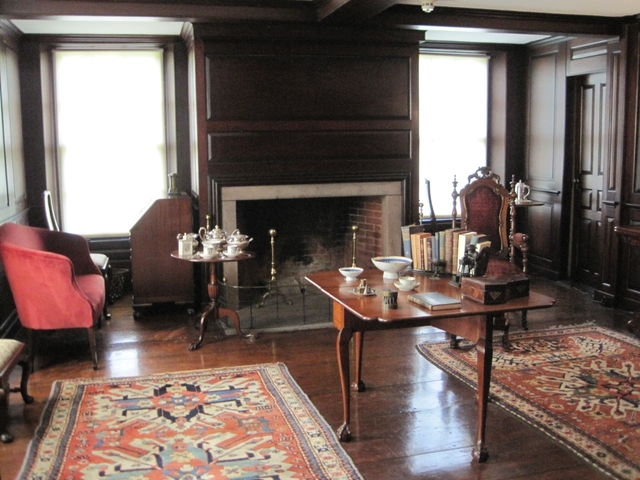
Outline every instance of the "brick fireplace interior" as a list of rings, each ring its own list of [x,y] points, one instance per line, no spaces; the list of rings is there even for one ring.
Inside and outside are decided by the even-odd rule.
[[[222,227],[228,232],[238,229],[253,238],[249,249],[257,254],[255,260],[225,264],[224,276],[233,284],[254,285],[261,281],[269,280],[272,260],[270,229],[277,230],[274,238],[275,266],[279,283],[290,283],[314,271],[333,269],[352,265],[353,249],[353,226],[357,226],[356,237],[356,264],[365,268],[372,266],[369,258],[379,255],[401,254],[400,234],[402,195],[400,182],[361,182],[363,183],[229,187],[222,189]]]
[[[273,258],[277,285],[290,295],[299,293],[298,289],[305,286],[304,276],[314,271],[329,270],[351,265],[353,261],[353,227],[357,225],[356,236],[356,264],[364,268],[372,267],[370,260],[375,255],[401,254],[400,237],[402,194],[400,182],[362,182],[339,184],[255,186],[222,188],[222,227],[229,233],[236,228],[253,239],[248,249],[255,253],[255,259],[224,264],[224,276],[229,285],[248,287],[268,285],[271,278],[272,259],[270,230],[275,230]],[[246,307],[248,301],[254,301],[262,291],[254,290],[248,295],[229,289],[227,300],[236,308]],[[281,307],[277,314],[272,311],[269,315],[283,315]],[[258,317],[266,315],[266,311],[259,311]]]

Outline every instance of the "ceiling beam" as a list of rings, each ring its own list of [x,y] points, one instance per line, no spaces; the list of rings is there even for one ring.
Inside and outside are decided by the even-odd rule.
[[[397,4],[399,0],[328,0],[323,2],[319,2],[316,12],[318,22],[331,23],[359,23],[367,21],[389,8]]]
[[[619,37],[622,33],[622,26],[625,18],[600,17],[592,16],[543,14],[443,7],[437,7],[432,13],[424,13],[419,6],[397,5],[390,8],[371,20],[371,23],[414,29],[427,30],[429,26],[472,28],[492,32],[525,33],[553,35],[578,35]]]

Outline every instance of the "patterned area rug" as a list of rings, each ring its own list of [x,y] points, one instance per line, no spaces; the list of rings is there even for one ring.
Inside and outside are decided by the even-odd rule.
[[[306,479],[358,479],[362,478],[328,426],[282,364],[265,364],[229,368],[170,373],[145,377],[65,380],[55,382],[41,421],[23,464],[18,479],[66,479],[93,478],[116,479]]]
[[[491,400],[548,434],[614,478],[627,479],[640,479],[640,341],[629,336],[596,326],[590,325],[511,334],[512,352],[495,347],[490,394]],[[476,353],[472,343],[462,341],[458,350],[451,349],[448,342],[424,344],[417,346],[420,353],[437,366],[475,388],[477,384]]]

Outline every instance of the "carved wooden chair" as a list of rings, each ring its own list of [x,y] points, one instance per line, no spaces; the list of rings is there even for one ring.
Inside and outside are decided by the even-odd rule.
[[[516,232],[515,181],[512,177],[510,192],[501,183],[500,176],[494,173],[487,167],[481,167],[468,178],[468,184],[458,193],[456,178],[453,182],[453,227],[457,227],[457,203],[459,199],[461,212],[460,227],[472,231],[488,236],[491,242],[489,258],[484,276],[489,277],[528,273],[528,235]],[[509,323],[505,316],[494,319],[494,328],[504,330],[503,344],[508,347],[508,335]],[[527,330],[527,311],[522,311],[522,327]]]

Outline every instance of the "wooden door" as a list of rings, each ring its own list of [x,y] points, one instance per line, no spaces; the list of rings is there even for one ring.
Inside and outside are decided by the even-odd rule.
[[[596,289],[602,281],[604,250],[603,252],[604,235],[602,217],[603,178],[605,167],[605,138],[606,128],[605,124],[606,100],[606,73],[600,73],[582,76],[577,79],[574,99],[575,105],[574,143],[573,154],[573,195],[574,213],[570,271],[571,279]]]

